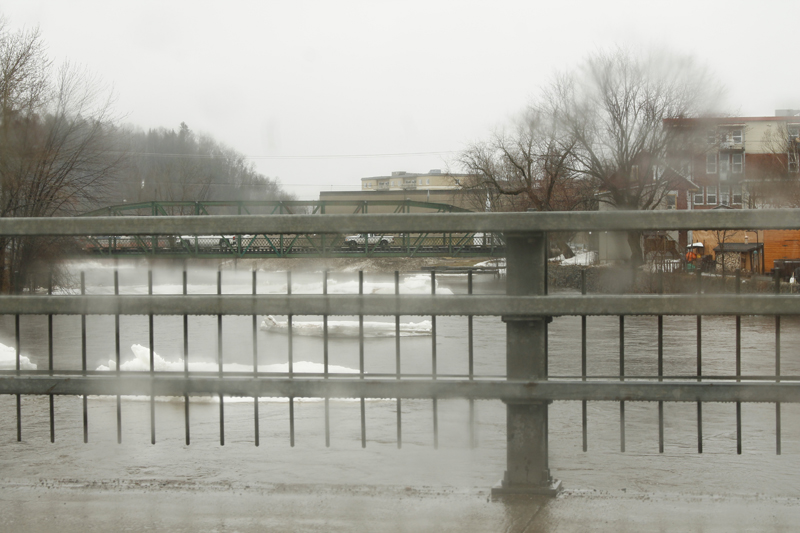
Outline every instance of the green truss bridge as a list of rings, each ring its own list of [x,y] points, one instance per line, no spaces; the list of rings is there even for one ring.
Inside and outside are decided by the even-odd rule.
[[[180,258],[191,257],[216,258],[360,257],[477,257],[505,255],[505,243],[500,233],[430,233],[363,234],[310,234],[290,233],[234,235],[115,235],[86,237],[80,242],[83,252],[106,256],[151,256]],[[107,207],[86,213],[81,216],[182,216],[255,215],[298,215],[440,213],[468,212],[468,210],[447,204],[412,201],[372,200],[330,200],[326,201],[162,201],[124,204]]]

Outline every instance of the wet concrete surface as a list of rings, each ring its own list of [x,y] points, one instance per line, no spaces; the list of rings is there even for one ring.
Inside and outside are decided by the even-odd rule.
[[[288,532],[508,532],[533,533],[599,532],[642,533],[671,531],[710,532],[797,532],[800,521],[800,499],[757,496],[690,496],[673,493],[646,493],[582,491],[565,491],[556,498],[518,496],[492,501],[487,490],[438,489],[434,488],[285,485],[249,486],[155,482],[99,482],[83,483],[77,481],[30,484],[5,483],[0,491],[0,532],[30,531],[67,533],[104,531],[237,532],[273,531]]]

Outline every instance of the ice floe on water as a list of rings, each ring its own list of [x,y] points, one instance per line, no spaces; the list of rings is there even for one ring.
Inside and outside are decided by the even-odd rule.
[[[342,321],[338,320],[328,320],[328,337],[358,337],[360,330],[359,320]],[[396,323],[390,322],[363,321],[364,337],[372,338],[389,337],[396,337]],[[303,336],[324,336],[324,321],[292,321],[292,334]],[[426,320],[418,322],[410,322],[400,323],[399,337],[431,335],[432,327],[431,321]],[[260,325],[262,330],[288,334],[288,321],[279,321],[269,314]]]
[[[120,371],[150,371],[150,348],[135,343],[131,348],[134,358],[121,363]],[[176,361],[167,361],[155,351],[153,355],[154,365],[154,371],[184,372],[184,360],[180,358]],[[321,374],[325,371],[323,364],[305,361],[298,361],[293,363],[293,373],[317,373]],[[216,372],[220,369],[217,362],[190,361],[188,367],[190,372]],[[258,372],[288,373],[288,363],[258,365]],[[223,372],[252,372],[252,365],[236,363],[223,363]],[[329,373],[358,373],[356,369],[334,365],[329,365],[328,369]],[[114,360],[109,360],[107,365],[99,365],[96,370],[101,371],[116,371],[116,364]]]
[[[131,348],[134,358],[121,362],[120,371],[150,371],[150,353],[149,348],[135,343]],[[154,351],[153,358],[155,371],[178,372],[184,372],[184,361],[181,357],[176,361],[168,361]],[[306,361],[298,361],[293,363],[293,373],[298,374],[308,373],[313,374],[322,374],[324,370],[324,364]],[[219,368],[218,364],[214,362],[190,361],[188,367],[190,372],[218,372]],[[288,363],[258,365],[258,372],[288,373]],[[252,372],[252,365],[248,365],[236,363],[223,363],[223,372]],[[359,370],[336,365],[328,365],[328,372],[332,374],[357,374]],[[191,402],[214,403],[219,402],[218,396],[193,396]],[[99,365],[96,370],[101,371],[116,371],[116,364],[114,360],[109,360],[107,365]],[[288,398],[282,397],[260,397],[259,402],[288,402]],[[231,397],[225,396],[225,402],[253,402],[251,397]],[[158,401],[183,401],[183,397],[158,397]],[[127,400],[149,400],[150,396],[123,396]],[[313,402],[322,401],[322,398],[295,398],[295,401],[306,402]],[[347,399],[346,401],[360,401],[357,399]]]
[[[15,348],[0,344],[0,370],[16,370],[16,352]],[[20,355],[20,370],[37,370],[37,365],[31,362],[28,356]]]

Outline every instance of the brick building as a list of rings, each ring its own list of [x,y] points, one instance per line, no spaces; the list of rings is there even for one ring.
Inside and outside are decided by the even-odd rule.
[[[665,120],[665,127],[679,129],[670,158],[671,167],[697,186],[687,192],[686,204],[689,209],[710,209],[724,206],[736,208],[782,207],[794,194],[800,180],[798,172],[798,140],[800,136],[800,110],[778,110],[773,117],[723,117]]]
[[[720,117],[689,119],[672,119],[665,121],[665,127],[678,129],[670,159],[670,166],[694,185],[685,191],[675,191],[677,209],[764,208],[800,206],[800,175],[798,171],[798,142],[800,135],[800,110],[777,110],[775,116],[755,117]],[[695,243],[703,243],[706,255],[713,253],[718,267],[733,259],[744,269],[754,272],[771,269],[775,260],[800,258],[795,242],[800,241],[800,232],[774,232],[750,231],[743,227],[742,231],[723,233],[698,229],[688,239]]]

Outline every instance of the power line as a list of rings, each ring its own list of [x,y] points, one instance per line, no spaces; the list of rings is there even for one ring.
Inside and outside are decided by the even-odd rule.
[[[418,156],[441,155],[460,153],[452,150],[450,151],[416,152],[394,153],[358,154],[336,154],[314,155],[242,155],[241,158],[255,160],[311,160],[334,159],[378,158],[383,157],[399,157]],[[129,155],[160,157],[177,158],[216,159],[230,159],[221,154],[190,154],[168,153],[140,152],[130,152]]]

